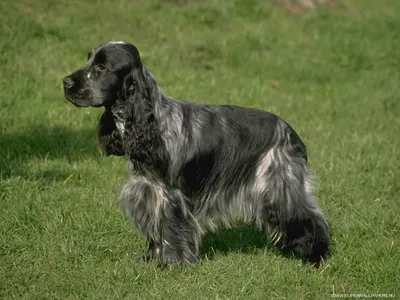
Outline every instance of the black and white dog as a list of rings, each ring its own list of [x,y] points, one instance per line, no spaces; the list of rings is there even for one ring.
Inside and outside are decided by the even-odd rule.
[[[100,122],[99,141],[106,154],[125,156],[131,177],[124,187],[120,197],[123,210],[149,241],[149,249],[142,259],[147,260],[153,259],[172,264],[186,264],[197,262],[202,235],[207,231],[214,230],[219,226],[233,226],[238,220],[253,224],[269,234],[273,243],[300,256],[306,261],[318,262],[327,257],[329,240],[328,227],[325,217],[318,207],[312,191],[312,177],[306,165],[307,159],[306,147],[294,130],[283,120],[270,112],[227,105],[199,105],[173,99],[162,94],[153,76],[143,65],[136,46],[125,42],[107,42],[90,51],[85,65],[63,79],[65,98],[79,107],[105,107]]]

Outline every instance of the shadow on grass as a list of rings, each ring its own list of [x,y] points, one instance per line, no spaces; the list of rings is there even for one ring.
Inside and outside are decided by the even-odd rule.
[[[203,242],[201,250],[201,257],[206,257],[209,259],[213,259],[216,254],[220,254],[225,255],[232,252],[249,253],[253,253],[260,249],[273,248],[268,243],[267,237],[265,233],[250,226],[242,225],[231,229],[221,229],[214,233],[207,233],[203,239]]]
[[[206,258],[211,260],[218,254],[226,255],[233,252],[237,252],[247,254],[254,253],[260,250],[265,249],[271,253],[271,254],[289,259],[301,260],[305,264],[313,265],[317,268],[321,267],[321,263],[314,264],[304,260],[299,256],[290,251],[286,251],[282,250],[268,242],[268,238],[266,233],[249,225],[242,225],[235,228],[229,229],[223,229],[219,230],[215,233],[207,233],[203,240],[203,245],[200,252],[201,258]],[[330,245],[329,249],[328,260],[332,255],[333,248],[335,248],[335,242],[330,232]]]
[[[81,159],[88,156],[100,156],[96,140],[96,128],[87,130],[83,129],[75,130],[66,127],[54,126],[50,127],[43,125],[34,125],[23,131],[8,134],[0,133],[0,139],[2,146],[0,149],[0,173],[2,179],[18,176],[28,177],[32,175],[35,170],[31,170],[25,165],[32,160],[41,160],[39,161],[63,159],[69,162]],[[41,172],[40,178],[46,180],[53,180],[59,178],[64,178],[67,173],[62,171],[63,167],[62,161],[51,165],[52,169]]]

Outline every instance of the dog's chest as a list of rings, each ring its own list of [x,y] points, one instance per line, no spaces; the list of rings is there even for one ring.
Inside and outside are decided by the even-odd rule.
[[[118,130],[122,136],[124,135],[125,127],[125,123],[121,121],[115,121],[116,126]]]

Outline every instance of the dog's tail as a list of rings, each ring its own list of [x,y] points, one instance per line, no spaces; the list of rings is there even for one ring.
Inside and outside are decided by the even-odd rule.
[[[328,254],[329,235],[328,234],[328,225],[325,217],[317,205],[317,201],[313,194],[313,177],[310,171],[306,166],[307,160],[306,148],[304,144],[295,132],[289,125],[282,121],[278,129],[277,134],[278,134],[276,146],[271,148],[266,155],[270,156],[268,159],[269,164],[266,175],[268,184],[266,209],[264,210],[266,223],[267,228],[272,237],[273,242],[278,245],[284,250],[289,250],[302,257],[305,261],[318,262],[326,258]]]

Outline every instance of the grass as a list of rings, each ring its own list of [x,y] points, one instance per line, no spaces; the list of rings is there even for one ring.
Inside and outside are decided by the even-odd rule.
[[[400,211],[400,54],[400,2],[396,0],[348,0],[353,12],[322,10],[295,16],[267,1],[246,0],[224,1],[211,0],[189,1],[179,6],[173,1],[53,1],[3,0],[0,4],[0,157],[0,299],[41,299],[328,299],[332,294],[377,293],[400,295],[399,249]],[[106,40],[128,40],[139,46],[145,65],[153,72],[165,94],[199,103],[228,103],[273,111],[289,122],[305,140],[309,150],[310,165],[318,176],[320,205],[329,219],[332,237],[332,256],[322,268],[314,269],[298,260],[285,257],[268,245],[263,234],[248,228],[225,230],[206,236],[200,261],[196,266],[159,269],[154,264],[136,265],[136,257],[147,247],[114,202],[127,175],[123,158],[107,158],[101,155],[95,142],[95,129],[101,109],[77,109],[63,99],[61,78],[82,64],[89,49]]]

